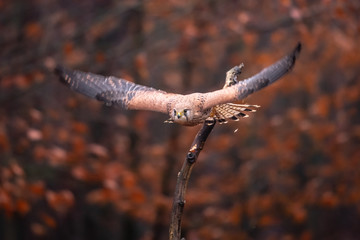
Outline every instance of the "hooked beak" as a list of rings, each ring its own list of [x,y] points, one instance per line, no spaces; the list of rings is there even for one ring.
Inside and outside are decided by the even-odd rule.
[[[183,116],[183,112],[178,112],[177,115],[178,120],[179,119]]]

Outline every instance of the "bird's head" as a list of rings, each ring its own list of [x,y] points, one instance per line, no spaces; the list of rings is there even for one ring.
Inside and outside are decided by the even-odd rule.
[[[170,116],[170,118],[175,122],[184,125],[188,125],[193,119],[193,113],[191,109],[187,108],[174,108]]]

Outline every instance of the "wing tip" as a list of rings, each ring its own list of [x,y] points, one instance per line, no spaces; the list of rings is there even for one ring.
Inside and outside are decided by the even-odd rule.
[[[302,43],[300,42],[298,42],[292,53],[290,55],[293,61],[293,66],[295,63],[295,62],[299,55],[301,51],[302,47]]]
[[[53,71],[54,71],[54,73],[60,76],[62,75],[64,71],[64,67],[63,66],[58,64],[59,65],[56,65]]]
[[[302,43],[300,42],[298,42],[293,52],[294,57],[297,58],[299,55],[301,51],[302,47]]]
[[[58,64],[59,65],[56,65],[53,71],[59,78],[62,83],[68,84],[68,81],[66,80],[69,75],[69,71],[63,66]]]
[[[288,61],[287,60],[288,64],[288,68],[286,72],[288,72],[292,70],[295,65],[296,61],[300,54],[302,47],[302,43],[300,42],[299,41],[293,50],[287,57]]]

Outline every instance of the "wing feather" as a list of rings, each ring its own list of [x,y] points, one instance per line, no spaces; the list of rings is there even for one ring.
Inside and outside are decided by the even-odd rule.
[[[221,123],[226,123],[227,119],[231,119],[235,121],[238,121],[240,117],[241,118],[249,117],[248,112],[256,112],[256,108],[257,108],[261,107],[257,105],[241,104],[225,103],[227,104],[224,104],[218,105],[213,108],[213,112],[214,116],[213,117]]]
[[[275,63],[253,76],[229,87],[219,90],[203,94],[206,99],[206,101],[204,108],[210,108],[220,104],[232,102],[243,99],[249,95],[269,85],[279,79],[287,73],[292,69],[299,54],[301,49],[301,44],[299,43],[292,52]]]
[[[58,65],[55,69],[55,73],[61,78],[59,79],[73,90],[91,98],[104,102],[108,105],[115,104],[127,109],[149,110],[168,113],[168,103],[176,94],[170,94],[160,90],[157,90],[153,88],[140,85],[118,78],[111,76],[107,77],[91,73],[82,72],[82,71],[68,69]]]

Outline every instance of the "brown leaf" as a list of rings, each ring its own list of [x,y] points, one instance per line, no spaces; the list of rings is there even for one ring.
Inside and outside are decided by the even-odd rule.
[[[37,141],[41,140],[43,136],[42,137],[42,132],[40,130],[34,129],[28,129],[27,133],[27,137],[31,140],[33,141]]]
[[[28,188],[27,186],[28,191],[34,195],[34,196],[39,197],[43,196],[45,193],[45,187],[44,182],[40,181],[39,181],[32,183],[28,184]]]
[[[56,220],[51,216],[45,213],[43,213],[42,212],[41,217],[44,223],[48,226],[52,228],[55,228],[57,225]]]
[[[39,40],[43,33],[42,26],[37,22],[28,22],[25,26],[25,34],[26,38],[28,38],[32,40]]]
[[[46,193],[46,199],[50,207],[51,207],[59,213],[62,214],[64,214],[73,206],[74,202],[74,198],[73,194],[69,191],[68,190],[64,190],[57,192],[52,191],[48,190]]]
[[[73,122],[72,125],[72,130],[77,133],[82,134],[86,134],[84,133],[88,132],[88,126],[83,122]]]
[[[32,223],[30,227],[32,232],[36,235],[40,236],[44,236],[47,232],[47,231],[44,225],[37,223]]]
[[[131,190],[130,199],[135,203],[142,203],[144,202],[146,198],[145,199],[145,195],[142,190],[138,188],[135,188]]]
[[[23,215],[24,215],[29,212],[30,208],[30,206],[29,202],[24,199],[18,199],[16,202],[16,208],[17,212],[18,212]]]

